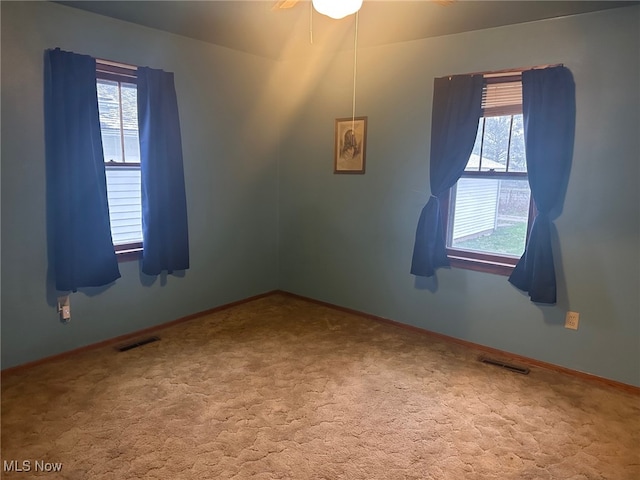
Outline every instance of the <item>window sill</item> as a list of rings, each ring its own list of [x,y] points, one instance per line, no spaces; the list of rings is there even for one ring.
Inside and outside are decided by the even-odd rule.
[[[116,251],[116,255],[118,263],[138,260],[142,257],[143,247],[136,247],[134,248],[129,248],[118,250]]]
[[[461,252],[456,252],[448,251],[448,257],[452,268],[459,268],[488,273],[506,276],[510,276],[518,260],[517,258],[512,259],[505,257],[497,259],[495,258],[472,258],[468,256],[461,256]]]

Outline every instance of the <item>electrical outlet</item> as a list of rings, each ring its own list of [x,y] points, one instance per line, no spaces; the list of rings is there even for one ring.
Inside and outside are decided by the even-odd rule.
[[[70,299],[68,295],[58,297],[58,312],[60,316],[60,320],[65,323],[68,323],[70,320]]]
[[[578,329],[579,321],[579,313],[577,312],[573,312],[569,311],[566,315],[565,324],[565,328],[570,329],[576,330]]]

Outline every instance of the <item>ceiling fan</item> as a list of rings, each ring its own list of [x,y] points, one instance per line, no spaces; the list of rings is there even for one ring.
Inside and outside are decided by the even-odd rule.
[[[311,3],[313,9],[320,13],[335,19],[340,19],[357,12],[361,8],[363,0],[312,0]],[[277,0],[273,8],[277,10],[281,10],[293,8],[297,4],[299,0]]]
[[[297,5],[301,0],[276,0],[272,8],[274,10],[282,10],[289,9]],[[448,5],[452,4],[456,0],[430,0],[441,5]]]

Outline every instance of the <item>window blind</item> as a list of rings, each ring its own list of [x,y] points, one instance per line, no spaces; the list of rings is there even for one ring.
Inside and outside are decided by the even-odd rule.
[[[482,94],[482,108],[484,117],[508,115],[516,115],[522,113],[522,78],[521,73],[508,72],[499,74],[484,74],[485,81]]]

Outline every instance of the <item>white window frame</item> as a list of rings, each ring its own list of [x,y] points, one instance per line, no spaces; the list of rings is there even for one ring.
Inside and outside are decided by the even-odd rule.
[[[129,84],[137,84],[137,67],[103,60],[96,60],[96,76],[98,81],[105,80]],[[114,249],[118,257],[119,261],[139,258],[143,248],[142,237],[140,233],[140,240],[127,243],[114,244]],[[109,162],[105,157],[105,169],[108,175],[110,170],[120,169],[135,170],[140,171],[140,162],[127,161],[126,156],[124,142],[125,131],[124,131],[121,118],[120,125],[120,141],[122,152],[122,162]],[[121,97],[120,99],[120,108],[122,112]],[[109,192],[109,183],[107,187]]]

